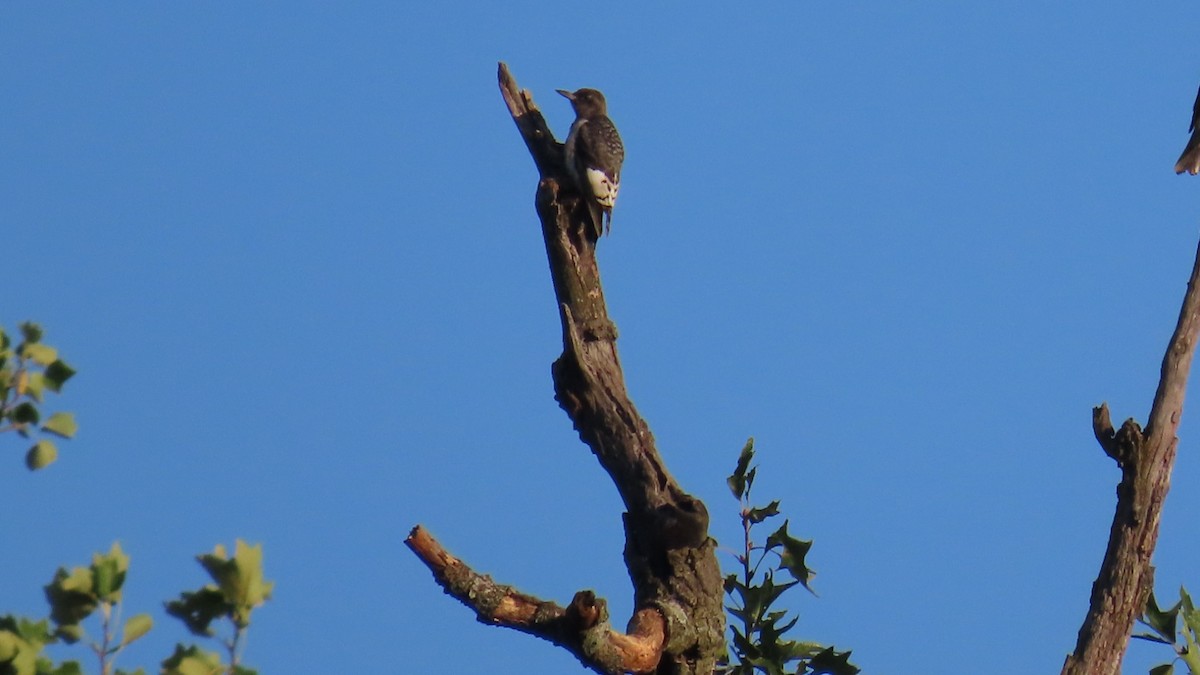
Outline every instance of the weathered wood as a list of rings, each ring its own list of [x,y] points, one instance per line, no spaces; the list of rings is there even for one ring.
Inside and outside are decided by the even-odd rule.
[[[1079,633],[1076,648],[1063,664],[1062,675],[1118,675],[1136,617],[1142,613],[1153,584],[1152,556],[1156,545],[1163,504],[1168,490],[1176,452],[1178,426],[1181,418],[1187,381],[1200,327],[1200,247],[1197,255],[1174,333],[1163,358],[1160,379],[1145,432],[1131,418],[1114,432],[1106,403],[1093,410],[1093,429],[1102,448],[1119,466],[1123,475],[1117,488],[1118,499],[1106,552],[1097,578],[1093,585],[1088,611]]]
[[[722,580],[713,542],[708,536],[708,513],[703,503],[683,490],[665,467],[649,428],[628,396],[616,347],[617,330],[607,313],[595,252],[596,243],[588,212],[567,177],[562,144],[555,139],[528,91],[520,90],[504,64],[499,65],[500,92],[540,174],[534,206],[540,218],[563,335],[563,354],[551,365],[556,399],[614,483],[624,503],[625,559],[634,589],[635,611],[625,635],[609,628],[606,604],[590,591],[579,591],[567,609],[519,592],[476,573],[442,549],[421,527],[414,528],[406,543],[423,560],[446,591],[475,610],[482,622],[509,627],[544,638],[574,653],[586,667],[601,673],[635,672],[662,675],[711,675],[725,652],[725,619]]]
[[[514,629],[546,640],[572,653],[587,667],[599,673],[651,673],[660,660],[665,642],[666,621],[660,612],[646,608],[636,613],[630,622],[627,635],[609,629],[604,601],[585,591],[578,593],[567,608],[518,591],[510,586],[497,583],[488,576],[480,574],[444,549],[423,526],[415,526],[404,542],[425,563],[445,592],[474,610],[480,623]]]
[[[690,673],[709,675],[724,652],[725,628],[722,581],[713,543],[707,536],[708,514],[702,502],[683,491],[662,461],[649,428],[628,396],[616,347],[617,332],[607,313],[586,207],[581,209],[579,196],[571,191],[560,147],[528,93],[519,89],[504,63],[499,66],[500,91],[538,169],[540,178],[535,200],[542,227],[563,333],[564,352],[552,366],[556,399],[572,421],[575,428],[612,479],[625,504],[626,562],[634,586],[637,609],[656,608],[668,619],[667,653],[656,671],[664,675]]]

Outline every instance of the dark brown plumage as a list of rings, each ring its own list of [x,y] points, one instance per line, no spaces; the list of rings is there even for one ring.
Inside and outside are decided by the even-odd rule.
[[[1196,100],[1193,107],[1193,113],[1189,129],[1192,135],[1183,152],[1174,167],[1176,174],[1180,174],[1186,171],[1192,175],[1200,174],[1200,129],[1197,124],[1200,120],[1200,91],[1198,91]]]
[[[567,169],[576,188],[586,200],[596,238],[611,230],[612,210],[619,192],[621,168],[625,153],[619,133],[607,114],[606,100],[599,90],[584,88],[572,92],[556,90],[570,101],[577,116],[570,129],[565,145],[565,158]]]

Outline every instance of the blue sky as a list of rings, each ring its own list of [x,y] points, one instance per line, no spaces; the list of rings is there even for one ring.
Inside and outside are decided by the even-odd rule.
[[[0,612],[44,613],[41,589],[59,565],[80,565],[118,539],[132,557],[126,612],[155,611],[159,625],[117,665],[154,667],[186,633],[157,611],[161,602],[205,580],[191,556],[238,537],[262,543],[276,594],[252,626],[246,660],[264,672],[528,673],[578,671],[572,658],[529,636],[482,626],[441,591],[401,541],[422,522],[454,553],[497,579],[560,602],[586,587],[609,599],[619,623],[631,612],[616,492],[553,401],[548,366],[560,351],[560,335],[533,199],[537,175],[496,90],[496,61],[505,60],[563,137],[572,114],[554,88],[600,87],[628,147],[621,198],[598,255],[630,390],[680,483],[708,503],[718,541],[737,542],[736,505],[723,484],[746,437],[758,438],[761,499],[781,498],[794,534],[812,539],[818,598],[793,598],[802,618],[797,635],[850,648],[868,673],[1056,673],[1074,642],[1106,541],[1118,472],[1090,435],[1090,407],[1108,400],[1115,420],[1145,419],[1200,233],[1200,181],[1173,175],[1200,79],[1193,50],[1200,11],[1193,3],[754,3],[738,5],[479,3],[4,3],[0,14],[0,227],[6,246],[0,325],[35,319],[80,372],[61,400],[82,427],[50,470],[28,475],[18,439],[3,438]],[[1187,412],[1156,560],[1159,595],[1200,584],[1194,518],[1200,497],[1195,415]],[[1135,643],[1125,672],[1143,672],[1166,654]]]

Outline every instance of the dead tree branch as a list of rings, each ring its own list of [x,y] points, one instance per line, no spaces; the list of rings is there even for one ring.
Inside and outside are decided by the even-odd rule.
[[[1107,549],[1097,578],[1092,587],[1089,609],[1081,628],[1074,653],[1068,656],[1062,670],[1063,675],[1118,675],[1135,618],[1141,614],[1153,584],[1151,560],[1156,545],[1163,503],[1167,494],[1178,441],[1176,433],[1181,418],[1187,382],[1200,323],[1200,247],[1198,251],[1177,324],[1163,360],[1160,379],[1145,431],[1132,419],[1127,419],[1118,431],[1113,428],[1106,403],[1093,410],[1093,430],[1104,452],[1115,460],[1123,473],[1117,488],[1118,499]]]
[[[568,649],[590,668],[601,673],[652,672],[661,675],[710,675],[725,652],[725,623],[722,578],[708,530],[708,514],[703,502],[685,492],[670,474],[657,451],[652,433],[628,396],[616,348],[617,330],[607,314],[587,211],[567,178],[562,144],[555,139],[528,91],[521,91],[503,63],[499,67],[500,92],[540,174],[535,203],[541,223],[563,335],[563,353],[552,365],[555,397],[615,485],[627,510],[623,515],[626,538],[624,557],[634,588],[635,611],[626,636],[608,628],[604,601],[582,590],[567,609],[517,592],[475,573],[443,550],[418,526],[407,541],[449,593],[475,610],[482,621],[537,635]]]
[[[447,551],[421,525],[413,528],[405,543],[425,563],[445,592],[474,610],[480,623],[506,627],[545,639],[569,651],[589,667],[600,672],[651,673],[659,661],[664,640],[663,617],[654,609],[638,611],[630,622],[627,635],[609,629],[606,603],[588,591],[580,591],[566,608],[517,591],[509,586],[496,583],[488,576],[479,574]]]

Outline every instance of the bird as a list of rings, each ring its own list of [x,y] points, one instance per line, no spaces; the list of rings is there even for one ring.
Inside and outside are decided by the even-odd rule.
[[[621,169],[625,155],[624,147],[616,127],[608,116],[606,99],[600,91],[590,88],[582,88],[572,92],[560,89],[556,91],[570,101],[576,116],[570,128],[565,145],[565,161],[568,173],[576,188],[586,201],[594,235],[597,239],[604,233],[611,231],[612,210],[619,191]]]
[[[1186,171],[1192,175],[1200,174],[1200,91],[1198,91],[1196,100],[1193,107],[1193,113],[1189,129],[1192,135],[1183,152],[1174,167],[1175,173],[1180,174]]]

